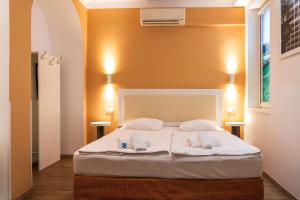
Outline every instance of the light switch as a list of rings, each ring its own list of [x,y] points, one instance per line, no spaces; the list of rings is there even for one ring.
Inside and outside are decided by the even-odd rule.
[[[230,107],[227,109],[228,113],[236,113],[236,108],[234,107]]]

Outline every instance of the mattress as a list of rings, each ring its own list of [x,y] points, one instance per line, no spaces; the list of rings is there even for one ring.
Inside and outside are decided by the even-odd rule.
[[[261,177],[262,173],[262,156],[259,154],[254,155],[232,156],[188,156],[169,154],[156,155],[150,154],[144,154],[140,155],[132,154],[117,155],[99,154],[80,154],[78,150],[74,155],[74,171],[76,175],[90,176],[113,177],[133,177],[156,178],[179,179],[243,179]]]

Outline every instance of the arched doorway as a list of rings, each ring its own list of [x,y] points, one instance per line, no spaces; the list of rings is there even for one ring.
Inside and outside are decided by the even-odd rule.
[[[17,198],[27,192],[31,187],[30,161],[31,156],[30,125],[30,111],[29,106],[30,96],[30,82],[30,17],[32,5],[32,0],[25,1],[11,0],[3,0],[0,5],[1,27],[1,44],[0,42],[1,54],[0,76],[1,80],[0,90],[1,94],[0,99],[1,110],[0,114],[1,120],[0,161],[0,187],[4,183],[5,187],[1,187],[1,194],[6,195],[3,199],[9,196],[9,177],[11,180],[11,194],[12,198]],[[62,104],[63,109],[62,120],[64,136],[62,139],[62,146],[63,154],[71,154],[83,144],[83,130],[82,126],[83,110],[83,52],[82,37],[79,18],[71,0],[62,1],[58,0],[45,1],[41,0],[36,0],[44,14],[46,20],[48,24],[51,41],[51,47],[54,54],[64,56],[62,75],[62,87],[63,91]],[[9,99],[9,95],[11,99],[11,117],[9,110],[10,106]],[[9,85],[8,80],[9,75],[13,84]],[[10,53],[10,61],[8,53],[5,55],[1,52]],[[11,146],[10,156],[9,154],[9,146]],[[6,191],[3,194],[2,189]],[[9,121],[11,118],[11,126]]]
[[[59,0],[44,1],[42,0],[34,0],[32,8],[32,34],[31,39],[32,53],[45,51],[50,54],[64,58],[61,64],[61,155],[71,155],[79,148],[83,145],[83,102],[84,84],[83,39],[79,17],[73,4],[72,0],[63,1]],[[35,155],[38,150],[36,142],[37,141],[36,132],[34,132],[34,123],[32,120],[32,143],[33,161],[35,161],[36,155]]]

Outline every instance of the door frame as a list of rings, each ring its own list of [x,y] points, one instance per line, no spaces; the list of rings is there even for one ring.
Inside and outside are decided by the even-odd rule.
[[[30,162],[32,166],[33,162],[33,147],[32,149],[33,141],[32,143],[33,137],[33,129],[32,125],[33,119],[33,111],[32,113],[33,105],[32,107],[33,103],[32,99],[31,97],[30,104]],[[33,187],[33,168],[31,165],[30,177],[31,175],[31,187]],[[31,75],[32,73],[32,56],[33,54],[37,54],[37,56],[39,56],[39,52],[35,51],[32,51],[31,54]],[[31,88],[32,86],[32,78],[31,80]]]
[[[0,105],[1,109],[0,116],[0,122],[2,129],[0,135],[0,174],[1,178],[0,183],[0,199],[8,200],[11,199],[11,170],[10,172],[11,162],[10,154],[11,148],[11,138],[10,140],[11,132],[11,113],[9,93],[9,31],[9,0],[2,0],[0,3],[0,18],[1,22],[0,24],[1,28],[0,37],[0,78],[1,82],[0,91]]]

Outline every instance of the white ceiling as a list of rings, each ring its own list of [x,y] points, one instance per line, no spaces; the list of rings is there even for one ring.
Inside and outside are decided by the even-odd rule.
[[[95,8],[137,8],[158,7],[230,7],[238,5],[239,6],[244,6],[240,3],[246,0],[80,0],[86,7],[90,9]]]

